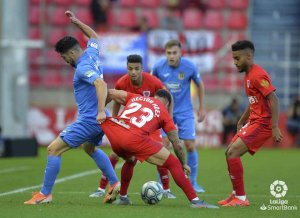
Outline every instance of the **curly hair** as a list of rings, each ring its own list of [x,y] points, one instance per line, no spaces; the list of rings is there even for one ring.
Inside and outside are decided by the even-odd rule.
[[[76,46],[79,46],[79,43],[74,37],[70,36],[66,36],[64,37],[57,42],[55,46],[55,51],[62,54],[65,53],[72,48]]]

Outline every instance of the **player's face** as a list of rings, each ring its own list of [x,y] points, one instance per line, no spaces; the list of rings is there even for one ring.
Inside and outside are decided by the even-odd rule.
[[[174,67],[178,66],[180,59],[181,55],[181,51],[180,47],[176,46],[174,46],[166,48],[165,52],[167,59],[169,65]]]
[[[142,64],[140,63],[129,63],[128,62],[127,67],[128,74],[133,84],[137,85],[141,85],[142,81]]]
[[[237,68],[239,72],[246,72],[248,68],[249,62],[249,56],[248,52],[247,52],[243,50],[239,50],[237,51],[233,51],[232,54],[234,60],[234,64]]]
[[[68,51],[68,52],[61,54],[61,56],[64,60],[65,62],[69,64],[73,67],[77,66],[76,65],[75,60],[71,52],[72,51]]]

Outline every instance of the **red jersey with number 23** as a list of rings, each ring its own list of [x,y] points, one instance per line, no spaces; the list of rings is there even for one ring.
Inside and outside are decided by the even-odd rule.
[[[124,108],[120,115],[116,118],[119,122],[125,124],[124,127],[127,125],[129,131],[133,133],[145,135],[149,135],[156,130],[163,128],[164,132],[169,132],[177,129],[176,128],[174,123],[166,108],[162,102],[158,99],[151,97],[146,97],[134,94],[128,92]]]
[[[261,67],[253,63],[251,70],[245,75],[244,79],[245,91],[249,101],[250,108],[250,112],[249,121],[252,122],[256,122],[268,125],[272,124],[271,123],[271,113],[270,102],[266,97],[272,92],[277,89],[271,84],[271,80],[269,76],[265,70]]]

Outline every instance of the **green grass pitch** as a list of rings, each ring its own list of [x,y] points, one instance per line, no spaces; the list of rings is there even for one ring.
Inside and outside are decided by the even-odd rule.
[[[4,218],[27,217],[70,217],[74,218],[79,217],[118,217],[122,218],[143,217],[160,218],[222,217],[299,217],[300,203],[300,150],[295,149],[287,150],[274,150],[264,149],[260,151],[253,157],[247,154],[242,158],[244,167],[246,192],[252,206],[243,208],[197,209],[190,208],[186,198],[171,178],[171,189],[176,195],[177,199],[163,199],[159,204],[152,206],[144,204],[140,197],[139,192],[144,182],[157,179],[156,167],[147,163],[137,164],[129,190],[130,199],[134,202],[132,206],[103,205],[103,199],[89,198],[89,194],[96,189],[100,176],[93,161],[86,155],[82,149],[77,149],[66,152],[63,156],[61,169],[53,190],[53,202],[49,204],[35,205],[23,205],[24,201],[30,198],[32,192],[40,190],[39,186],[43,180],[43,175],[46,162],[46,148],[40,148],[38,158],[0,158],[0,217]],[[224,153],[224,149],[199,149],[199,183],[205,188],[206,192],[198,196],[210,203],[215,203],[229,194],[231,186],[227,173]],[[276,199],[270,193],[270,184],[275,180],[285,181],[289,189],[283,200],[288,200],[288,206],[296,205],[298,211],[284,210],[261,210],[260,206],[270,204],[270,200]],[[118,176],[120,176],[120,161],[116,170]],[[105,148],[106,153],[110,153],[110,148]]]

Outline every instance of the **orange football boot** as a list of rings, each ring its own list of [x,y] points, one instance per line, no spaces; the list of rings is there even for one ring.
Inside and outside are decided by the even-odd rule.
[[[45,195],[39,192],[35,192],[34,194],[33,192],[32,198],[29,200],[24,202],[24,204],[31,204],[31,205],[44,203],[48,203],[52,201],[52,194]]]

